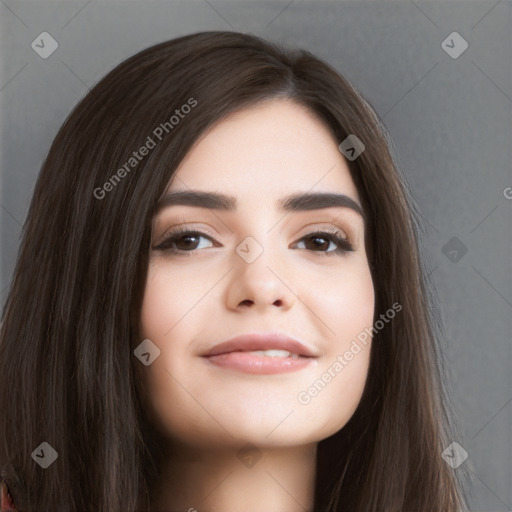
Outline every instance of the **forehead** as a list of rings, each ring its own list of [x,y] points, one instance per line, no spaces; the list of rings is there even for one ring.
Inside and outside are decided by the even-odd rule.
[[[180,164],[168,190],[183,190],[188,187],[197,189],[218,190],[243,198],[251,199],[284,195],[292,191],[329,191],[347,194],[358,201],[358,195],[344,158],[338,147],[338,142],[324,122],[304,107],[288,99],[272,99],[257,105],[235,112],[217,124],[198,140]]]

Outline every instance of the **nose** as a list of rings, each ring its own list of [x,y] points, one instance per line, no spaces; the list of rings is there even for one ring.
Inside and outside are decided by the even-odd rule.
[[[284,311],[290,309],[296,301],[297,297],[293,290],[293,283],[289,282],[289,273],[283,271],[281,266],[272,263],[271,258],[267,257],[268,252],[264,251],[255,261],[248,263],[241,258],[236,261],[234,270],[231,274],[227,298],[228,308],[234,310],[251,309],[259,311],[263,311],[277,307]]]

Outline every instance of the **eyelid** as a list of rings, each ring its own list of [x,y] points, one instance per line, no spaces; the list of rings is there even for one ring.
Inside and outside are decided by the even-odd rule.
[[[331,231],[334,229],[336,229],[339,235],[348,240],[352,239],[350,235],[346,230],[335,224],[327,222],[328,223],[320,223],[310,224],[303,228],[306,232],[300,236],[305,236],[311,233],[324,230]]]
[[[172,235],[186,231],[196,231],[204,234],[214,239],[219,236],[219,235],[210,230],[206,227],[202,225],[196,225],[192,226],[187,223],[172,226],[166,229],[159,238],[160,242],[156,245],[159,245],[167,240],[172,233]],[[346,230],[335,224],[329,223],[315,223],[315,224],[304,227],[305,232],[300,235],[302,237],[307,236],[318,231],[327,230],[327,231],[335,229],[339,232],[338,234],[347,241],[352,241],[352,237]]]
[[[191,231],[196,232],[196,231],[214,239],[219,236],[212,231],[202,225],[196,226],[198,225],[192,226],[186,223],[182,224],[174,225],[168,228],[158,237],[161,241],[156,244],[159,245],[164,242],[172,235],[183,232],[187,232]]]

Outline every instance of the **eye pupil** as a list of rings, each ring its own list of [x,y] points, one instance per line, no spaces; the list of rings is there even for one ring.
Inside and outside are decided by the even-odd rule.
[[[320,236],[314,236],[310,239],[314,241],[314,246],[318,248],[326,249],[330,246],[329,245],[330,242],[324,238]],[[327,244],[327,246],[325,247],[321,247],[324,246]],[[318,242],[318,241],[323,241],[319,243]]]
[[[182,246],[184,245],[185,249],[189,249],[194,247],[194,245],[198,243],[197,242],[198,237],[195,235],[184,235],[177,239],[176,244],[178,247],[180,244],[180,241],[186,240],[184,244],[181,244]]]

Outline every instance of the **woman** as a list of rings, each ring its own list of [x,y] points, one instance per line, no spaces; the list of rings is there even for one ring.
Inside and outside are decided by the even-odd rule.
[[[466,508],[461,482],[463,466],[453,470],[440,456],[455,436],[447,410],[436,330],[418,250],[416,221],[406,189],[392,159],[383,127],[367,102],[336,71],[306,51],[287,51],[251,35],[229,32],[203,32],[158,44],[124,61],[98,83],[73,111],[55,138],[36,185],[3,318],[1,336],[0,403],[7,412],[0,421],[0,460],[7,485],[19,510],[188,511],[431,511],[457,512]]]

